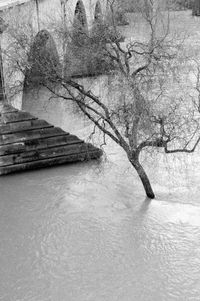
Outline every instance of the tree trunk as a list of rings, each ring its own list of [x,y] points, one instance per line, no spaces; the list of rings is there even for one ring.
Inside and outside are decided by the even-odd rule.
[[[148,198],[153,199],[155,198],[155,195],[151,186],[150,182],[146,173],[144,169],[141,164],[140,164],[138,160],[134,159],[135,160],[130,160],[131,163],[133,167],[134,167],[138,174],[141,180],[145,191]]]
[[[194,0],[193,6],[192,15],[196,16],[200,16],[200,0]]]

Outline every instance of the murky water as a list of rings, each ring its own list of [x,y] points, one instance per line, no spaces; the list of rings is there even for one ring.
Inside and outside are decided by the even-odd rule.
[[[158,198],[150,202],[146,199],[141,185],[133,169],[129,166],[125,154],[109,143],[106,149],[107,159],[100,162],[83,163],[33,171],[0,178],[0,301],[139,301],[200,300],[200,190],[199,155],[183,157],[166,157],[161,154],[154,154],[143,160]],[[62,126],[67,130],[85,138],[88,131],[88,123],[72,113],[63,103],[57,101],[57,107],[53,104],[34,104],[32,99],[32,103],[26,103],[26,108],[40,116]]]
[[[160,154],[144,155],[144,165],[151,179],[157,198],[151,202],[147,200],[137,176],[129,164],[124,153],[116,146],[109,142],[105,149],[107,156],[103,161],[75,164],[29,172],[0,178],[0,301],[159,301],[182,300],[189,301],[200,300],[200,157],[200,153],[184,156],[164,156]],[[25,109],[87,140],[89,124],[73,113],[70,107],[57,100],[39,103],[32,96],[25,104]],[[41,101],[46,99],[45,92],[39,96]],[[98,144],[98,135],[95,140]]]

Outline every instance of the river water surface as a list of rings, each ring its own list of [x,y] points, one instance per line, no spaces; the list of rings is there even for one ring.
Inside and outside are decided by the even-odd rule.
[[[200,191],[199,154],[183,157],[166,157],[161,154],[153,154],[144,157],[144,165],[151,179],[157,198],[151,202],[147,200],[137,176],[129,164],[124,153],[110,143],[105,148],[106,158],[99,162],[80,163],[1,177],[0,182],[0,301],[137,301],[200,300]],[[56,106],[49,103],[49,107],[27,103],[26,109],[48,120],[81,137],[87,138],[88,124],[60,103]]]
[[[108,141],[108,145],[104,148],[106,155],[100,162],[94,161],[63,166],[0,177],[0,301],[172,301],[196,301],[200,300],[200,151],[193,155],[181,156],[166,156],[159,154],[144,155],[144,165],[152,182],[157,198],[152,201],[147,200],[142,187],[135,172],[130,166],[125,155],[119,148]],[[30,97],[23,107],[37,116],[45,119],[82,138],[87,139],[89,124],[73,113],[72,109],[57,100],[50,103],[36,102]],[[45,92],[39,99],[46,99]],[[98,134],[95,140],[98,144]]]

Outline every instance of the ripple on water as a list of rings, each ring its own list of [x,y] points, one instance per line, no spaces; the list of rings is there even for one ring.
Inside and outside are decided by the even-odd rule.
[[[144,165],[151,179],[157,193],[157,199],[151,202],[145,199],[143,189],[134,171],[128,163],[125,154],[116,147],[109,144],[105,147],[109,159],[100,164],[95,162],[71,165],[0,178],[0,235],[1,239],[0,250],[0,300],[5,301],[64,301],[166,301],[199,300],[200,292],[200,247],[199,164],[198,156],[190,156],[187,160],[183,157],[164,157],[162,153],[144,156]],[[69,113],[66,121],[76,135],[85,130],[75,125]]]

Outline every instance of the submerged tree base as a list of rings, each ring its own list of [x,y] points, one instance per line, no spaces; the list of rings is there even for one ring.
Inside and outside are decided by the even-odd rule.
[[[146,192],[146,196],[150,199],[154,199],[155,197],[155,195],[152,188],[148,177],[144,169],[140,163],[138,163],[140,162],[136,160],[132,161],[131,159],[131,163],[132,165],[135,169],[143,185],[145,192]]]

